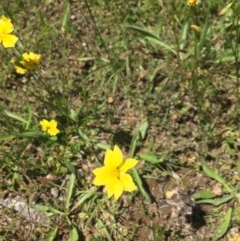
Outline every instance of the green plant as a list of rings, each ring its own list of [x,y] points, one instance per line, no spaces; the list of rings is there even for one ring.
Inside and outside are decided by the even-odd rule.
[[[203,162],[202,167],[204,174],[216,181],[223,186],[223,192],[220,196],[212,191],[208,190],[205,190],[197,192],[192,195],[192,198],[194,198],[198,204],[210,204],[216,207],[220,207],[228,203],[231,203],[231,207],[228,207],[227,212],[226,210],[225,214],[220,215],[220,223],[217,227],[215,233],[214,240],[218,240],[223,237],[231,226],[232,219],[232,215],[234,211],[234,207],[236,207],[239,203],[237,194],[239,190],[240,185],[230,186],[227,182],[215,169],[211,168],[204,163]]]

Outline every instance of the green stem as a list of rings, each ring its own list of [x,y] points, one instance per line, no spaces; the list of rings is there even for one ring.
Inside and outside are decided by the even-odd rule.
[[[239,87],[239,69],[240,71],[239,62],[239,53],[238,44],[238,40],[240,36],[239,26],[239,22],[240,16],[238,12],[239,7],[237,6],[236,1],[234,5],[234,9],[235,15],[238,17],[234,18],[233,19],[233,26],[235,26],[236,32],[236,34],[234,44],[232,48],[233,48],[233,52],[235,60],[235,65],[236,83],[236,93],[237,101],[236,105],[237,121],[237,122],[239,126],[240,120],[240,112],[239,108],[240,104]],[[236,23],[236,27],[235,25]]]

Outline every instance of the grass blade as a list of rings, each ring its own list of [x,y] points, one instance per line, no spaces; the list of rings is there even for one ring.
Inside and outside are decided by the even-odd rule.
[[[68,30],[69,28],[70,22],[71,6],[69,2],[70,1],[65,1],[64,4],[64,9],[65,9],[63,18],[62,22],[61,31],[64,32]]]
[[[5,115],[13,119],[18,120],[18,121],[23,123],[26,124],[28,123],[28,121],[19,115],[15,113],[5,110],[3,111]]]
[[[141,140],[144,140],[146,138],[148,127],[148,122],[146,118],[144,121],[143,120],[140,126],[139,131],[141,138]]]
[[[139,33],[144,37],[150,41],[152,43],[158,44],[159,45],[175,55],[177,55],[177,53],[174,49],[173,47],[168,44],[167,44],[160,39],[159,37],[152,33],[146,30],[136,26],[132,26],[129,25],[125,26],[125,27],[135,31]]]
[[[95,194],[96,190],[96,189],[89,191],[81,195],[80,199],[79,200],[75,206],[71,209],[71,212],[77,208],[77,207],[81,205],[86,201],[89,199]]]
[[[215,198],[216,196],[212,191],[204,190],[197,192],[190,196],[196,200],[197,199],[206,199]]]
[[[155,154],[151,154],[147,153],[145,154],[140,154],[139,157],[145,161],[146,161],[154,165],[157,164],[161,163],[165,160],[162,158],[157,157]]]
[[[210,204],[215,206],[219,206],[231,200],[234,197],[231,195],[226,195],[220,198],[203,199],[203,200],[196,201],[196,203],[201,204]]]
[[[54,240],[56,236],[58,231],[58,227],[57,227],[53,229],[47,234],[47,235],[44,239],[44,241],[54,241]]]
[[[26,124],[25,129],[27,130],[29,128],[32,118],[32,108],[31,110],[30,106],[28,106],[28,115]]]
[[[152,201],[150,196],[144,188],[143,185],[141,178],[136,168],[133,168],[132,171],[134,179],[141,193],[146,199],[150,204]]]
[[[67,193],[66,204],[65,208],[68,209],[69,207],[70,201],[72,197],[74,186],[75,181],[76,177],[77,176],[73,173],[71,173],[68,184]]]

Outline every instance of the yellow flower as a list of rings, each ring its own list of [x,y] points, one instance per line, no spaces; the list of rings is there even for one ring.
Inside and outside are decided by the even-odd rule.
[[[3,47],[6,48],[15,47],[15,45],[18,39],[19,38],[14,35],[9,33],[13,32],[14,28],[13,23],[12,25],[11,20],[3,15],[2,15],[0,19],[0,43],[2,43]]]
[[[237,234],[231,238],[228,238],[228,241],[240,241],[240,234]]]
[[[201,0],[187,0],[187,4],[191,6],[198,4]]]
[[[97,168],[93,170],[93,174],[96,176],[93,182],[94,185],[99,186],[103,185],[105,187],[109,198],[113,196],[117,200],[122,195],[123,191],[131,192],[138,189],[136,185],[135,185],[131,176],[125,172],[132,168],[139,162],[137,160],[132,158],[128,158],[124,160],[122,152],[116,144],[113,150],[108,149],[105,154],[104,162],[104,166]]]
[[[13,60],[14,61],[11,61],[13,64],[17,73],[20,74],[25,74],[29,71],[31,71],[37,68],[37,66],[41,59],[41,55],[40,54],[36,54],[32,52],[28,52],[30,53],[23,53],[22,56],[22,60],[17,62]]]
[[[42,119],[44,120],[40,121],[40,126],[41,124],[42,131],[47,132],[48,132],[49,135],[54,136],[55,136],[60,132],[58,128],[57,130],[57,122],[55,120],[47,121],[46,119]]]
[[[22,74],[22,75],[27,73],[27,70],[19,66],[15,65],[14,64],[15,69],[18,74]]]

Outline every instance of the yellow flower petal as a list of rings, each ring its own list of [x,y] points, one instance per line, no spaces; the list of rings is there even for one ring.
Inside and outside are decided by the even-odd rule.
[[[32,52],[28,52],[30,53],[23,53],[22,55],[22,59],[17,61],[14,61],[14,65],[15,64],[22,68],[26,70],[25,73],[28,71],[31,71],[36,69],[38,64],[41,59],[41,55],[40,54],[36,54]],[[50,121],[49,125],[53,125]],[[57,132],[57,130],[54,131]],[[52,133],[52,134],[56,135],[53,133]],[[22,72],[21,74],[23,74]]]
[[[44,118],[41,122],[40,120],[40,124],[42,128],[42,131],[47,131],[48,125],[49,122],[45,119]]]
[[[23,53],[22,56],[25,61],[29,62],[38,63],[40,61],[41,57],[41,56],[40,54],[36,54],[32,52],[28,52],[30,53]]]
[[[96,176],[93,182],[94,185],[98,186],[103,185],[107,185],[109,181],[109,178],[112,178],[112,176],[109,172],[109,169],[104,166],[104,167],[97,168],[93,170],[93,174]]]
[[[106,186],[106,190],[108,194],[108,198],[111,198],[109,197],[114,196],[115,200],[118,200],[119,198],[122,194],[124,190],[123,183],[116,179],[114,180],[107,185]]]
[[[18,38],[14,35],[10,34],[6,34],[2,40],[2,43],[5,48],[15,47],[16,43],[18,40]]]
[[[137,160],[132,158],[127,158],[129,159],[126,159],[120,167],[119,169],[121,170],[119,171],[125,173],[126,172],[130,169],[137,165],[138,161]]]
[[[0,19],[0,21],[10,22],[11,24],[11,19],[8,18],[4,15],[2,15]]]
[[[14,29],[14,27],[9,18],[7,18],[3,15],[2,17],[1,15],[0,22],[0,32],[2,37],[4,35],[2,34],[7,34],[11,33]]]
[[[52,128],[56,128],[57,126],[57,122],[55,120],[51,120],[49,123],[49,126]]]
[[[48,131],[49,135],[54,136],[56,136],[60,131],[56,128],[49,128]]]
[[[124,189],[124,191],[133,192],[131,191],[137,190],[137,186],[134,183],[132,177],[128,174],[123,174],[122,176],[121,174],[120,180],[123,185]]]
[[[20,74],[26,74],[27,70],[19,66],[15,65],[14,66],[15,68],[17,73]]]
[[[110,168],[115,169],[120,166],[120,165],[123,161],[123,155],[121,151],[117,145],[115,145],[113,151],[109,149],[109,150],[106,151],[104,162],[104,165],[109,167]]]
[[[15,45],[18,39],[15,35],[11,34],[10,34],[14,29],[14,28],[13,24],[12,24],[10,19],[6,18],[3,14],[0,19],[0,43],[4,44],[3,45],[3,47],[7,48],[11,47],[15,47]]]
[[[195,5],[199,3],[201,1],[199,0],[187,0],[187,4],[193,6],[191,5]]]

